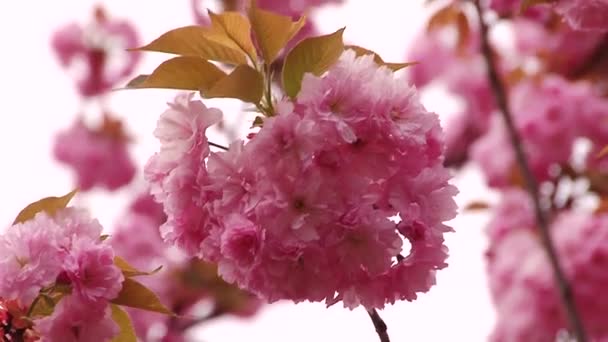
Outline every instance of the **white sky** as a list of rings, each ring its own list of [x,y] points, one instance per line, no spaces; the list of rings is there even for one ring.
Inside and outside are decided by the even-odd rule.
[[[1,225],[8,225],[24,205],[45,196],[64,194],[72,188],[71,174],[53,161],[50,151],[54,133],[70,124],[81,105],[72,86],[72,82],[60,68],[50,50],[49,37],[55,28],[73,20],[86,21],[94,4],[102,2],[110,14],[117,17],[127,17],[135,22],[145,42],[168,30],[193,23],[188,0],[107,1],[75,0],[9,0],[0,2],[0,104],[0,219]],[[451,223],[457,231],[447,237],[451,254],[448,268],[438,273],[438,285],[414,303],[402,302],[380,312],[388,325],[392,341],[484,341],[490,331],[494,317],[487,290],[482,256],[485,243],[483,228],[486,218],[484,214],[462,214]],[[201,328],[193,341],[230,342],[252,341],[279,342],[340,341],[377,341],[372,324],[363,309],[350,311],[337,306],[327,309],[321,304],[299,304],[280,303],[267,307],[252,320],[222,319]],[[410,42],[422,26],[428,13],[423,8],[423,0],[349,0],[345,6],[324,9],[316,15],[323,31],[329,32],[346,25],[345,40],[379,52],[387,61],[401,61]],[[116,113],[126,118],[131,132],[137,139],[133,151],[141,165],[159,147],[151,134],[157,119],[174,93],[161,90],[116,92],[110,101]],[[78,204],[89,206],[106,227],[111,227],[114,217],[127,200],[128,189],[114,196],[101,192],[79,196]],[[458,198],[460,204],[489,196],[476,171],[466,171],[455,180],[462,191]],[[441,114],[451,114],[455,103],[436,92],[424,97],[425,106]],[[139,68],[140,73],[152,70],[165,56],[146,54]],[[211,105],[222,106],[226,116],[240,108],[232,101],[213,100]],[[141,178],[134,187],[143,185]]]

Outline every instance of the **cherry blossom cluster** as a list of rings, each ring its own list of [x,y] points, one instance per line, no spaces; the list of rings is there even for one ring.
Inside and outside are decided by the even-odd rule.
[[[437,116],[423,107],[414,88],[386,67],[377,65],[371,55],[357,57],[354,51],[348,49],[323,76],[305,75],[299,95],[292,101],[285,98],[275,104],[276,114],[264,119],[262,128],[247,141],[234,141],[227,152],[211,152],[205,133],[207,128],[220,120],[221,112],[194,99],[192,94],[180,94],[161,116],[154,134],[161,141],[161,150],[148,161],[145,173],[157,201],[162,202],[168,221],[160,228],[164,239],[179,246],[188,253],[217,263],[222,277],[272,302],[280,299],[324,301],[329,305],[342,301],[346,307],[380,308],[397,300],[412,300],[435,284],[435,271],[446,267],[447,249],[442,235],[452,230],[443,223],[455,216],[456,206],[453,198],[457,191],[449,182],[450,174],[443,166],[443,136]]]
[[[20,309],[24,317],[11,316],[11,322],[8,321],[8,314],[4,312],[3,329],[10,325],[15,326],[16,320],[21,320],[21,328],[3,332],[14,337],[24,334],[26,328],[33,335],[49,341],[107,341],[119,333],[119,327],[111,318],[110,300],[116,298],[121,290],[124,277],[120,268],[114,264],[114,252],[110,244],[101,238],[102,226],[83,209],[67,208],[58,211],[53,215],[43,212],[38,213],[34,218],[7,228],[4,234],[0,235],[0,298],[15,308]],[[53,311],[50,315],[45,309]]]
[[[216,267],[188,257],[177,249],[169,246],[162,241],[158,228],[166,219],[162,206],[154,201],[149,194],[141,194],[131,205],[127,213],[121,217],[109,241],[116,252],[129,261],[131,265],[139,269],[153,269],[162,264],[163,268],[152,276],[141,279],[141,283],[156,293],[163,304],[171,309],[180,319],[158,313],[133,309],[127,309],[139,338],[144,341],[152,340],[175,341],[187,341],[186,330],[195,323],[227,314],[242,316],[249,316],[256,313],[261,303],[258,299],[226,283],[217,276]],[[202,315],[197,313],[196,306],[201,303],[211,304],[211,309]]]
[[[88,190],[97,186],[112,190],[119,188],[131,182],[135,175],[135,165],[128,151],[128,138],[119,120],[113,117],[112,111],[106,107],[104,99],[108,92],[132,73],[140,58],[140,54],[127,52],[126,49],[138,45],[138,38],[135,29],[128,21],[109,18],[103,8],[96,8],[92,21],[84,26],[77,23],[71,23],[59,29],[52,37],[52,47],[61,65],[74,74],[78,92],[83,101],[95,101],[103,115],[95,120],[89,120],[90,115],[84,111],[80,112],[72,126],[57,134],[53,152],[57,160],[73,169],[78,187],[82,190]]]

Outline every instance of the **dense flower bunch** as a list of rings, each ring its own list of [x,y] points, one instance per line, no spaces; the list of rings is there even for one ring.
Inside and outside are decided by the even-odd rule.
[[[256,313],[260,303],[258,299],[226,283],[217,276],[216,268],[199,260],[189,258],[179,251],[163,243],[158,228],[166,219],[163,209],[150,195],[145,194],[138,197],[131,205],[128,212],[121,218],[110,239],[112,247],[138,269],[151,269],[163,265],[162,269],[152,277],[143,278],[141,282],[157,294],[162,302],[181,318],[171,317],[158,313],[132,309],[127,310],[133,322],[136,333],[141,340],[186,341],[186,330],[197,323],[227,314],[233,314],[241,316],[248,316]],[[197,313],[196,308],[199,303],[206,303],[212,306],[209,312]]]
[[[73,193],[61,197],[50,197],[34,203],[25,208],[16,219],[15,224],[7,228],[0,238],[0,321],[4,340],[13,341],[27,340],[58,341],[107,341],[115,337],[123,336],[130,326],[122,317],[127,317],[119,305],[124,305],[169,313],[162,305],[156,303],[155,294],[130,277],[147,273],[138,271],[114,254],[113,248],[102,234],[102,226],[84,210],[71,207],[65,208]],[[132,297],[134,291],[147,292],[143,297]]]
[[[491,290],[498,314],[498,323],[491,337],[491,341],[553,341],[559,332],[567,327],[566,317],[557,295],[557,289],[545,254],[535,233],[535,225],[529,200],[521,190],[513,190],[504,194],[503,201],[496,210],[495,216],[489,226],[490,246],[488,250],[488,271]],[[604,271],[608,264],[608,215],[604,213],[593,214],[580,210],[569,210],[561,213],[552,221],[551,228],[556,247],[566,274],[574,286],[574,297],[590,338],[599,341],[608,338],[606,322],[608,307],[603,296],[598,296],[608,284]]]
[[[138,44],[137,33],[129,21],[110,19],[102,8],[96,8],[93,22],[83,27],[75,23],[60,28],[52,37],[52,46],[59,60],[64,67],[80,66],[77,76],[77,86],[80,96],[84,99],[94,99],[104,116],[92,124],[85,120],[87,113],[80,113],[70,128],[57,134],[53,152],[56,159],[73,169],[76,176],[76,184],[83,191],[99,186],[112,191],[130,183],[134,177],[136,168],[128,152],[128,139],[120,121],[112,116],[102,98],[121,81],[132,73],[139,59],[139,53],[128,54],[125,50]]]
[[[455,188],[448,184],[449,174],[442,166],[443,142],[437,116],[426,111],[419,101],[415,90],[386,67],[377,66],[372,56],[357,57],[354,51],[346,51],[323,77],[305,75],[300,94],[292,102],[285,99],[276,104],[276,116],[266,118],[260,131],[249,142],[235,141],[227,152],[210,153],[204,130],[221,118],[219,110],[206,107],[190,95],[179,95],[162,116],[155,133],[161,142],[161,151],[149,161],[145,171],[156,198],[164,204],[169,219],[162,229],[165,240],[176,243],[190,253],[219,264],[219,272],[223,277],[272,301],[281,299],[322,301],[332,304],[342,300],[347,307],[380,308],[397,300],[414,300],[418,292],[426,292],[434,283],[435,270],[445,267],[446,248],[443,244],[443,233],[451,230],[442,223],[455,215]],[[411,245],[410,254],[401,257],[404,237]]]

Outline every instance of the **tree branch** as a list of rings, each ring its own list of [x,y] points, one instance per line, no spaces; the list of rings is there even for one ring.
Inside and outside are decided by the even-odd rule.
[[[566,277],[561,266],[557,253],[550,236],[548,220],[545,212],[541,206],[538,191],[538,184],[532,173],[523,149],[522,142],[513,120],[508,103],[506,90],[498,74],[495,59],[488,39],[488,27],[483,18],[483,11],[480,4],[480,0],[473,0],[479,19],[482,52],[488,71],[488,76],[498,106],[507,128],[511,144],[514,150],[517,162],[526,184],[527,190],[532,200],[542,245],[546,253],[553,271],[555,283],[558,288],[562,304],[566,312],[571,331],[578,342],[586,342],[587,340],[583,324],[576,308],[571,286]]]
[[[381,342],[390,342],[390,339],[387,332],[387,326],[386,324],[379,315],[375,308],[367,311],[370,317]]]

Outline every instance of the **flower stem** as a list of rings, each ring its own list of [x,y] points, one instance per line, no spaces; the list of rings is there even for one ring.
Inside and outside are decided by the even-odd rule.
[[[387,325],[379,315],[376,309],[372,309],[367,311],[371,319],[377,333],[381,342],[390,342],[390,339],[387,332]]]
[[[538,184],[532,173],[522,145],[521,138],[515,126],[508,103],[506,90],[498,74],[495,59],[488,39],[488,27],[483,18],[483,11],[480,4],[480,0],[473,0],[479,20],[482,53],[487,67],[489,80],[499,109],[506,125],[512,147],[515,153],[516,159],[525,182],[527,190],[532,200],[536,219],[541,239],[542,246],[545,251],[554,275],[554,279],[559,292],[560,298],[568,319],[571,331],[578,342],[586,342],[587,340],[583,324],[576,307],[571,286],[561,266],[560,261],[550,235],[549,226],[547,216],[541,205],[538,190]]]
[[[229,150],[228,147],[226,147],[222,145],[208,141],[208,144],[211,146],[227,151]]]

